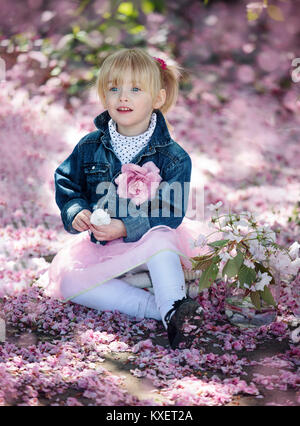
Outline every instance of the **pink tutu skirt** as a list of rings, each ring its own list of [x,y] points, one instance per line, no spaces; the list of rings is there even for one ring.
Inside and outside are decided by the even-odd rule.
[[[77,288],[70,288],[68,298],[64,290],[64,297],[61,291],[62,278],[72,271],[91,270],[91,276],[95,276],[95,268],[97,268],[97,285],[122,275],[150,260],[150,258],[161,251],[170,250],[179,254],[183,269],[191,269],[190,257],[205,253],[209,247],[195,247],[194,243],[200,234],[207,235],[213,231],[203,222],[189,219],[185,217],[179,227],[175,229],[162,225],[151,228],[137,242],[125,243],[122,238],[110,241],[105,245],[96,244],[90,241],[90,236],[88,231],[75,235],[55,256],[47,272],[40,278],[39,283],[44,288],[47,295],[64,300],[68,300],[76,295],[95,287],[95,283],[87,279],[81,281]]]

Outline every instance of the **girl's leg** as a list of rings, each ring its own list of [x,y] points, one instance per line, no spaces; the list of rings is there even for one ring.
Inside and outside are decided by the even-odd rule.
[[[147,263],[153,286],[156,304],[161,315],[165,327],[167,328],[164,318],[166,314],[172,307],[174,302],[181,299],[186,296],[185,281],[179,255],[171,251],[164,251],[153,256]]]
[[[70,299],[72,301],[90,308],[96,309],[102,311],[107,310],[112,311],[117,310],[128,315],[139,318],[153,318],[158,320],[162,320],[160,314],[156,306],[154,296],[150,293],[144,290],[134,287],[119,279],[113,279],[102,284],[75,297]],[[79,288],[78,276],[76,272],[67,274],[69,275],[63,280],[61,287],[61,291],[64,297],[66,298],[70,297],[70,289],[73,289],[73,294],[75,293],[73,288]]]

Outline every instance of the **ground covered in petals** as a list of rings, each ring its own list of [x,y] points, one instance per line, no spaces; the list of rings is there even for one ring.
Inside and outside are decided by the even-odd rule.
[[[299,361],[300,349],[289,340],[290,330],[283,311],[277,322],[255,329],[238,329],[228,323],[223,313],[224,285],[220,283],[201,294],[199,301],[206,310],[203,326],[191,348],[171,350],[168,345],[166,333],[161,323],[154,320],[137,321],[117,312],[99,312],[71,303],[67,304],[45,297],[42,290],[35,285],[3,301],[7,325],[7,339],[0,347],[0,400],[3,405],[204,405],[299,405]]]

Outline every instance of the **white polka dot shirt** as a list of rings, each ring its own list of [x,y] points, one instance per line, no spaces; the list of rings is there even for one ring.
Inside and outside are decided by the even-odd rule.
[[[148,143],[155,129],[157,117],[156,113],[152,113],[150,123],[148,129],[143,133],[139,135],[135,136],[126,136],[122,135],[117,131],[116,122],[111,119],[109,120],[108,124],[112,147],[120,160],[122,164],[126,164],[130,162]]]

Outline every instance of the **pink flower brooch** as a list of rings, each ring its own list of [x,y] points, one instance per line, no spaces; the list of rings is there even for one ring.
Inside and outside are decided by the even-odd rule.
[[[162,178],[159,174],[160,170],[151,160],[142,166],[132,163],[124,164],[121,169],[121,173],[115,180],[115,182],[118,186],[117,193],[122,198],[130,198],[137,206],[144,202],[153,198],[158,188]]]

